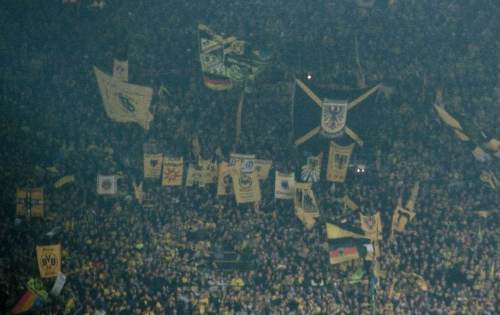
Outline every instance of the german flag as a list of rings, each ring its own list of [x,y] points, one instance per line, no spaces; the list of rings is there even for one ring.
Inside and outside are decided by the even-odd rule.
[[[340,239],[329,240],[330,250],[329,255],[331,264],[337,264],[357,259],[366,257],[368,253],[373,251],[373,247],[369,239],[349,238],[340,238]]]
[[[232,88],[234,86],[233,85],[230,79],[226,77],[222,76],[212,75],[213,74],[204,73],[203,77],[204,83],[207,87],[213,90],[220,91],[228,90]]]

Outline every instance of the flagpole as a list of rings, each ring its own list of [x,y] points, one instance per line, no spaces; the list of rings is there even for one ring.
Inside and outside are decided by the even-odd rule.
[[[245,89],[243,88],[241,93],[238,105],[236,116],[236,132],[235,145],[235,149],[236,151],[236,147],[239,145],[241,130],[241,118],[242,112],[245,96]]]

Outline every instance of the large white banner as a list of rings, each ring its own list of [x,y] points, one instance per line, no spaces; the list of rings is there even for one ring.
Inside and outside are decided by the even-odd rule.
[[[121,81],[114,77],[106,74],[94,66],[94,70],[99,88],[108,117],[117,122],[135,122],[139,124],[145,129],[149,129],[153,116],[149,110],[150,105],[152,98],[153,92],[152,88],[143,86],[136,85]]]

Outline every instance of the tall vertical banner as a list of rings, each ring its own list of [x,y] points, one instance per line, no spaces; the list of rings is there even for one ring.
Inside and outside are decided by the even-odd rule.
[[[316,156],[311,156],[307,158],[307,163],[301,167],[301,179],[304,181],[308,182],[312,182],[314,183],[320,181],[321,167],[322,153]]]
[[[183,169],[184,165],[182,157],[178,158],[170,157],[164,157],[163,159],[162,182],[162,186],[182,186],[183,180]]]
[[[61,270],[61,248],[60,243],[56,245],[36,246],[36,252],[39,271],[42,278],[57,277]]]
[[[250,171],[246,171],[247,169],[241,165],[241,162],[237,162],[237,163],[233,168],[232,173],[233,187],[237,204],[246,203],[253,203],[261,201],[261,194],[259,182],[257,174],[255,167]]]
[[[395,207],[392,218],[391,227],[391,240],[394,236],[394,232],[403,232],[405,228],[407,223],[409,222],[415,217],[416,213],[411,210],[402,208],[402,197],[399,197],[397,206]],[[412,195],[415,194],[415,196],[418,192],[417,184],[412,190]],[[409,198],[412,199],[412,197]],[[415,198],[416,200],[416,195]]]
[[[226,39],[212,31],[208,26],[201,24],[198,27],[200,61],[203,75],[203,80],[206,86],[212,90],[221,91],[231,89],[233,86],[232,82],[226,74],[225,55],[225,47],[229,45],[231,41],[235,41],[234,37]]]
[[[293,200],[295,195],[295,177],[294,173],[281,173],[276,170],[275,177],[275,199],[286,199]]]
[[[185,185],[187,187],[191,187],[195,185],[199,185],[202,186],[204,185],[203,178],[203,173],[201,168],[199,164],[195,164],[189,163],[187,173]]]
[[[119,81],[128,82],[128,60],[122,61],[115,59],[113,61],[113,77]]]
[[[109,118],[118,122],[133,122],[137,123],[147,130],[149,129],[153,116],[149,110],[153,92],[152,88],[143,86],[136,85],[121,81],[114,77],[109,75],[94,67],[97,82],[102,97],[105,110]]]
[[[227,195],[231,195],[234,193],[233,188],[232,171],[233,167],[228,163],[226,162],[221,162],[219,165],[218,172],[217,191],[217,195],[220,196]]]
[[[319,217],[319,207],[316,201],[312,187],[312,183],[295,183],[295,194],[294,203],[295,213],[298,218],[303,222],[307,229],[312,229],[315,223],[315,218]]]
[[[330,144],[328,164],[327,173],[327,180],[334,182],[344,182],[347,174],[350,158],[355,144],[353,144],[346,146],[342,146],[337,144],[332,141]]]
[[[158,179],[162,176],[161,169],[162,171],[163,154],[161,153],[156,154],[144,153],[144,178],[153,179]]]
[[[44,217],[44,197],[43,188],[16,188],[16,215],[19,216]]]

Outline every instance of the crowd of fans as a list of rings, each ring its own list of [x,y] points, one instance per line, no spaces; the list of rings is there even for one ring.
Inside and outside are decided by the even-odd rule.
[[[367,262],[359,261],[335,266],[329,265],[325,223],[341,219],[354,225],[359,213],[345,208],[337,200],[347,194],[368,214],[380,209],[385,229],[379,261],[382,274],[374,303],[377,314],[496,314],[500,308],[498,216],[499,193],[479,180],[480,170],[499,170],[498,159],[482,163],[440,122],[432,106],[438,89],[444,91],[443,101],[450,111],[461,112],[486,134],[498,138],[500,126],[498,48],[498,0],[452,1],[417,0],[375,1],[372,8],[359,8],[356,1],[305,2],[273,0],[259,1],[81,1],[3,3],[0,12],[0,98],[2,104],[0,166],[2,177],[0,235],[0,312],[7,312],[21,296],[27,279],[38,276],[34,247],[41,242],[60,242],[63,249],[62,271],[68,276],[62,296],[46,304],[39,314],[64,314],[68,298],[76,302],[68,313],[149,314],[368,314],[372,311],[368,281],[349,283],[348,279],[356,268],[367,268]],[[355,149],[353,158],[367,163],[367,173],[358,176],[350,172],[345,184],[333,186],[324,180],[314,187],[322,213],[312,230],[307,230],[295,216],[292,203],[274,200],[273,172],[261,185],[263,197],[260,207],[236,204],[232,197],[215,197],[215,187],[166,188],[153,181],[144,181],[145,200],[141,205],[134,197],[132,183],[142,181],[143,143],[155,139],[166,154],[192,159],[192,138],[198,137],[204,159],[216,159],[219,150],[227,161],[230,152],[250,153],[273,161],[273,171],[298,171],[307,153],[292,144],[290,111],[290,78],[310,73],[316,82],[349,87],[363,87],[383,83],[384,87],[375,100],[355,113],[376,127],[361,134],[367,145]],[[203,87],[198,59],[197,26],[199,22],[274,51],[274,64],[257,80],[256,89],[245,97],[240,144],[234,148],[236,106],[240,91],[216,92]],[[91,66],[109,70],[113,58],[129,59],[130,81],[166,92],[154,96],[152,108],[155,117],[149,132],[138,125],[112,122],[105,113]],[[46,189],[46,215],[44,219],[15,218],[15,187],[42,186]],[[388,238],[392,211],[401,193],[405,198],[416,181],[421,182],[414,220],[392,242]],[[96,174],[120,174],[118,197],[105,198],[95,193]],[[75,176],[76,182],[55,190],[52,183],[68,173]],[[403,275],[411,273],[421,275],[429,284],[425,291]],[[220,262],[227,252],[239,263],[223,267]],[[60,231],[50,239],[45,233],[58,226]],[[479,216],[475,210],[489,210],[489,216]]]

